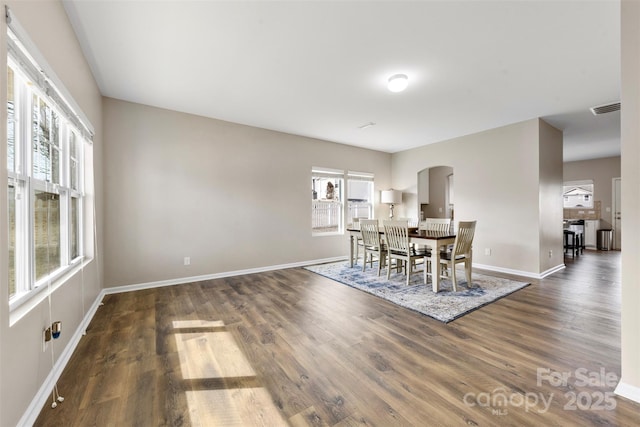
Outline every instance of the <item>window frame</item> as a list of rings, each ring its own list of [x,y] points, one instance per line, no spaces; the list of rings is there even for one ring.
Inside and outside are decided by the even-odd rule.
[[[375,177],[372,173],[349,171],[345,174],[346,183],[345,187],[348,195],[346,196],[347,204],[346,213],[347,217],[346,220],[350,223],[352,215],[350,215],[351,207],[349,206],[351,201],[354,200],[349,193],[350,183],[356,181],[363,182],[367,182],[369,185],[367,201],[368,209],[367,219],[374,219],[375,215]],[[361,218],[363,217],[357,216]]]
[[[342,170],[318,167],[313,167],[311,171],[312,196],[311,203],[311,232],[313,237],[341,235],[344,234],[345,224],[345,201],[346,197],[345,184],[345,172]],[[314,227],[314,218],[316,215],[314,214],[315,206],[320,199],[314,197],[313,195],[315,180],[338,180],[340,185],[337,186],[339,190],[338,199],[336,204],[339,211],[336,216],[338,219],[337,230],[322,231],[318,231],[318,227]]]
[[[312,220],[311,227],[312,236],[316,237],[323,236],[345,235],[346,225],[350,223],[350,198],[349,189],[350,181],[365,181],[370,183],[368,199],[369,209],[368,218],[371,219],[375,218],[375,178],[374,173],[349,171],[313,166],[311,172],[312,193],[311,216]],[[334,231],[316,231],[314,224],[314,203],[315,199],[313,194],[316,190],[314,187],[314,179],[335,179],[340,181],[340,192],[339,193],[340,211],[338,215],[339,220],[338,229]]]
[[[563,209],[593,209],[595,205],[594,198],[595,188],[593,180],[582,180],[578,181],[567,181],[563,183]],[[582,203],[571,203],[571,201],[578,198],[582,198]],[[577,192],[571,196],[570,192]]]
[[[41,79],[34,81],[34,72],[24,64],[24,59],[15,54],[16,47],[7,50],[7,77],[11,68],[13,75],[13,165],[7,155],[6,163],[8,174],[7,188],[15,188],[15,236],[9,236],[14,242],[13,265],[13,285],[9,290],[9,307],[11,313],[44,290],[62,284],[61,279],[82,264],[85,257],[84,239],[85,207],[84,179],[85,161],[84,151],[92,135],[86,131],[90,126],[82,130],[77,127],[78,117],[72,118],[59,104],[61,98],[51,97],[47,93],[59,93],[58,88],[53,86],[51,82]],[[59,195],[59,219],[57,223],[60,255],[59,265],[53,269],[47,266],[48,272],[40,277],[35,277],[38,260],[36,250],[35,211],[36,193],[40,191]],[[46,104],[51,120],[49,140],[45,144],[48,150],[48,172],[37,177],[34,168],[35,149],[42,147],[33,140],[39,123],[34,121],[34,108],[38,108],[38,118],[40,113],[41,102]],[[77,217],[74,223],[71,218],[73,200],[77,200]],[[57,117],[57,140],[53,139],[54,113]],[[71,253],[74,235],[76,239],[77,255]],[[72,178],[72,163],[75,167],[76,180]],[[52,150],[58,153],[56,167]],[[70,152],[75,144],[75,153]],[[9,38],[16,36],[8,32]],[[6,100],[8,108],[10,98]],[[76,142],[71,144],[71,137]],[[11,118],[7,117],[8,125]],[[6,220],[11,221],[11,216]]]

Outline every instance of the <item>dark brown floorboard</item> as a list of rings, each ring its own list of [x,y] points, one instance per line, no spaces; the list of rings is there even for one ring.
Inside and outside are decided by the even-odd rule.
[[[236,425],[353,426],[474,426],[514,425],[521,426],[640,426],[640,405],[612,394],[617,381],[607,384],[597,374],[620,378],[620,252],[588,252],[576,259],[566,258],[567,268],[447,325],[299,268],[283,270],[107,296],[57,384],[66,400],[55,409],[44,407],[37,421],[36,426],[219,426]],[[546,370],[555,375],[569,373],[567,382],[538,381],[538,370]],[[587,385],[578,377],[581,373],[593,376]]]

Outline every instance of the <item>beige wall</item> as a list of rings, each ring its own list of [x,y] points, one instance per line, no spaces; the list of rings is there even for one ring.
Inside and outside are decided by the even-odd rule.
[[[95,189],[88,187],[88,199],[92,200],[97,195],[98,204],[97,217],[101,220],[100,204],[102,183],[101,178],[101,96],[69,23],[61,2],[56,0],[40,1],[0,1],[2,12],[6,3],[60,79],[95,127],[97,136],[93,148],[97,177]],[[11,327],[7,300],[8,286],[6,274],[1,274],[0,282],[0,319],[0,426],[14,426],[25,412],[52,369],[52,362],[50,349],[42,353],[42,330],[49,322],[49,309],[46,300],[36,306]],[[86,265],[83,281],[80,272],[74,275],[52,295],[52,319],[62,321],[63,331],[54,348],[56,361],[79,327],[86,311],[94,302],[101,289],[100,274],[97,270],[98,263],[94,260]],[[7,272],[8,244],[6,227],[1,227],[0,242],[0,271]],[[6,164],[6,109],[2,108],[0,121],[2,140],[0,144],[0,163]],[[0,69],[6,70],[6,23],[3,17],[0,26]],[[6,168],[1,167],[0,200],[6,200],[7,179]],[[2,83],[0,91],[0,103],[6,106],[6,85]],[[0,224],[7,224],[6,211],[3,207],[0,211]],[[87,245],[92,248],[93,229],[89,225]],[[87,216],[90,221],[94,213],[89,208]],[[101,231],[99,227],[98,237],[101,242]]]
[[[478,220],[474,245],[474,263],[495,268],[537,275],[546,271],[541,266],[541,254],[553,249],[553,257],[543,265],[562,266],[561,226],[562,218],[561,210],[548,216],[540,216],[540,156],[544,155],[546,159],[554,151],[547,148],[541,153],[540,143],[541,127],[537,118],[527,121],[393,154],[392,159],[393,187],[404,192],[402,205],[398,206],[398,216],[418,218],[416,173],[428,167],[444,165],[452,166],[455,179],[455,220]],[[541,240],[539,229],[542,220],[556,223],[555,227],[559,227],[557,238]],[[560,145],[555,150],[561,159],[561,140],[556,132],[551,142]],[[561,172],[554,172],[555,179],[561,181]],[[491,255],[485,255],[486,248],[491,249]]]
[[[622,186],[622,226],[624,234],[622,241],[622,280],[621,347],[622,377],[621,382],[616,391],[640,402],[640,327],[640,264],[639,260],[640,242],[640,169],[638,165],[640,161],[640,112],[640,74],[640,2],[623,0],[621,4],[622,27],[621,36],[622,75],[621,100],[623,107],[621,111],[621,133],[622,157],[621,164]]]
[[[604,158],[580,161],[568,162],[564,163],[564,170],[563,177],[564,181],[570,181],[592,179],[594,182],[594,201],[601,201],[601,218],[611,224],[613,219],[612,192],[612,179],[621,177],[621,157],[611,157],[609,158]]]
[[[346,255],[348,251],[348,239],[345,235],[318,237],[311,236],[311,170],[313,166],[374,173],[376,193],[390,185],[390,154],[276,132],[110,99],[104,99],[105,140],[106,236],[105,286],[130,285],[295,263]],[[191,257],[191,265],[183,266],[183,257]]]
[[[563,247],[563,201],[562,197],[563,185],[563,164],[562,160],[563,152],[563,137],[562,132],[539,119],[539,228],[540,272],[551,270],[564,262]]]

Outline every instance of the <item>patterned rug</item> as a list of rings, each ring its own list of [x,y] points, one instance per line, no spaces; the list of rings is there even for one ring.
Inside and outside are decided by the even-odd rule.
[[[458,292],[453,292],[451,280],[443,279],[440,283],[440,292],[433,294],[431,282],[425,287],[422,272],[412,274],[409,287],[406,283],[406,276],[392,271],[390,281],[386,277],[386,270],[381,271],[381,277],[377,277],[377,264],[363,272],[361,262],[357,265],[350,269],[348,261],[343,261],[304,267],[308,270],[352,287],[356,288],[446,323],[450,322],[470,312],[497,300],[529,285],[529,283],[516,281],[480,274],[474,272],[472,276],[472,284],[468,285],[465,278],[463,269],[456,270]]]

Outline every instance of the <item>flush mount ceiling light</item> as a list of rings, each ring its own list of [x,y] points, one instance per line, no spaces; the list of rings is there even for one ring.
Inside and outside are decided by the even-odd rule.
[[[403,74],[395,74],[388,79],[388,89],[392,92],[400,92],[406,89],[408,85],[408,79],[407,75]]]

